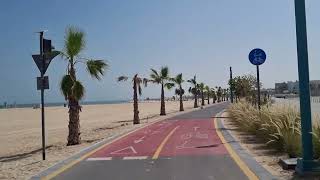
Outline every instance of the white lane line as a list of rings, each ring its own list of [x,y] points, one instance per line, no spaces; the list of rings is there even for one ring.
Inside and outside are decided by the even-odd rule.
[[[146,159],[149,157],[147,156],[129,156],[127,157],[123,157],[123,160],[141,160]]]
[[[87,161],[99,161],[112,160],[112,157],[103,157],[99,158],[88,158]]]

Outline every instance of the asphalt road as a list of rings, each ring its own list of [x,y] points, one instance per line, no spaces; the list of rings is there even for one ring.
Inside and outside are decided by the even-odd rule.
[[[99,150],[86,159],[80,162],[53,178],[61,180],[93,180],[97,179],[122,180],[216,180],[220,179],[225,180],[233,180],[237,179],[242,180],[248,179],[230,155],[216,133],[212,117],[222,110],[227,107],[228,103],[223,103],[174,117],[151,125],[135,132]]]

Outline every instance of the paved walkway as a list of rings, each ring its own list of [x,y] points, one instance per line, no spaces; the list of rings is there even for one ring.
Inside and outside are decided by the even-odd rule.
[[[53,177],[53,179],[70,180],[104,179],[117,180],[213,180],[217,179],[232,180],[258,179],[242,161],[234,157],[226,145],[227,143],[216,130],[213,117],[227,107],[229,103],[222,103],[199,110],[181,115],[162,121],[153,124],[130,134],[114,142],[99,149],[83,160],[77,163],[70,168],[65,168],[65,170]]]

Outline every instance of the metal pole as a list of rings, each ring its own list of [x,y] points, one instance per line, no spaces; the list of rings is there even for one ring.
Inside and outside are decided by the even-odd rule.
[[[256,65],[257,69],[257,95],[258,109],[260,110],[261,109],[260,94],[260,85],[259,70],[259,65]]]
[[[44,75],[43,71],[45,68],[45,63],[43,51],[43,35],[44,31],[40,32],[40,54],[42,61],[41,82],[41,108],[42,130],[42,157],[44,161],[46,157],[45,154],[45,121],[44,104],[44,85],[43,87],[44,81]]]
[[[312,161],[313,157],[312,131],[311,112],[310,99],[309,76],[308,57],[307,36],[306,23],[305,0],[295,0],[295,9],[296,29],[297,49],[298,61],[299,83],[300,108],[301,118],[301,124],[302,146],[303,150],[302,151],[302,161],[298,164],[297,169],[303,171],[307,171],[312,169],[312,163],[309,162]]]
[[[232,68],[230,65],[230,95],[231,103],[233,103],[233,83],[232,80],[233,82],[232,72]]]

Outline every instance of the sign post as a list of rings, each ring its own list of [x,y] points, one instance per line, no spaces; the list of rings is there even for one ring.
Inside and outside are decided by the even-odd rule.
[[[254,65],[256,65],[257,73],[257,96],[258,108],[260,111],[261,107],[260,92],[260,83],[259,70],[259,66],[265,62],[266,58],[266,54],[262,49],[256,48],[257,49],[253,49],[249,54],[249,61]]]
[[[45,120],[44,101],[44,89],[49,89],[49,83],[48,76],[44,76],[45,73],[52,59],[60,53],[58,51],[54,51],[52,52],[53,47],[51,45],[51,40],[44,39],[43,37],[44,31],[40,31],[42,32],[39,32],[40,36],[40,55],[32,55],[33,58],[40,72],[40,77],[37,77],[37,89],[41,91],[41,115],[42,135],[42,159],[44,160],[46,159],[45,148]]]
[[[313,156],[312,131],[311,108],[310,101],[309,73],[308,57],[307,36],[306,23],[305,0],[295,0],[295,8],[296,30],[297,48],[298,62],[299,84],[300,107],[301,119],[301,126],[302,148],[302,159],[298,159],[296,170],[299,174],[304,175],[308,173],[319,173],[320,169],[319,162],[313,160]]]
[[[230,90],[230,98],[232,104],[233,102],[233,89],[234,87],[232,73],[232,68],[230,65],[230,88],[229,86]]]
[[[44,58],[43,53],[43,35],[44,31],[40,32],[40,56],[42,60],[41,65],[41,67],[42,71],[40,71],[41,75],[41,107],[42,131],[42,155],[44,161],[45,159],[45,120],[44,103],[44,90],[43,86],[44,82],[44,74],[43,70],[45,66]]]

